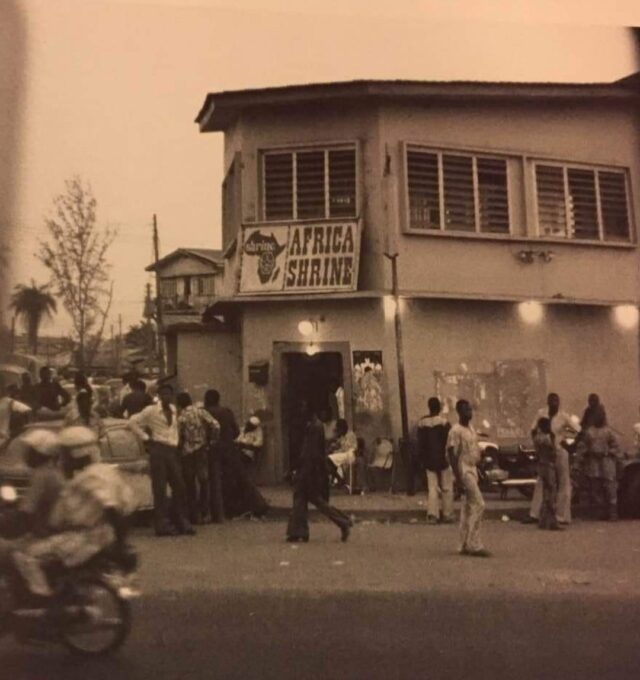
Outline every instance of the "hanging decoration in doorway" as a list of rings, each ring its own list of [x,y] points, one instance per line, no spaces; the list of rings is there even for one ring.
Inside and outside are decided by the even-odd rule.
[[[244,294],[349,291],[357,289],[360,242],[360,228],[357,222],[325,222],[317,224],[268,224],[244,226],[242,230],[242,256],[239,294]]]
[[[384,410],[383,387],[383,367],[381,351],[353,351],[353,371],[355,408],[357,413],[379,413]]]

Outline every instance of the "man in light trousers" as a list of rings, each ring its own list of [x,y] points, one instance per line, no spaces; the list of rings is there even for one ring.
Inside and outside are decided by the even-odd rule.
[[[547,398],[547,406],[540,409],[537,414],[531,429],[534,430],[540,418],[549,418],[551,422],[551,430],[555,436],[556,450],[556,467],[558,483],[558,490],[556,506],[556,517],[558,524],[567,525],[571,523],[571,498],[572,492],[569,453],[560,443],[566,436],[575,436],[580,428],[577,419],[560,410],[560,399],[557,393],[550,393]],[[542,480],[538,478],[534,489],[534,493],[528,517],[523,520],[524,523],[538,523],[542,506],[543,494],[543,487]]]
[[[484,548],[480,535],[480,528],[485,506],[484,500],[478,485],[478,478],[477,465],[480,460],[481,454],[478,444],[478,437],[471,423],[473,413],[471,405],[467,400],[461,399],[455,404],[459,419],[459,423],[454,425],[450,430],[447,442],[447,450],[454,470],[464,492],[464,497],[461,510],[460,523],[460,546],[459,551],[461,555],[477,557],[488,557],[492,554]]]

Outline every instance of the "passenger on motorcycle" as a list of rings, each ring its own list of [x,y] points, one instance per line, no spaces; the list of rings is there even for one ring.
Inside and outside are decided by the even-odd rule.
[[[31,430],[20,439],[26,447],[24,452],[25,462],[31,470],[30,485],[25,494],[15,508],[11,507],[3,512],[0,523],[0,534],[5,539],[0,550],[0,562],[5,565],[17,549],[35,538],[39,539],[51,533],[49,521],[52,508],[57,501],[65,482],[64,478],[55,464],[59,451],[58,439],[54,433],[46,430]]]
[[[100,451],[95,434],[86,427],[68,427],[59,434],[65,474],[69,479],[52,510],[49,523],[56,533],[48,537],[30,542],[15,552],[13,558],[17,568],[34,595],[49,597],[52,593],[45,571],[47,565],[57,562],[69,568],[81,565],[116,541],[123,518],[131,514],[136,506],[133,492],[114,467],[98,462]]]

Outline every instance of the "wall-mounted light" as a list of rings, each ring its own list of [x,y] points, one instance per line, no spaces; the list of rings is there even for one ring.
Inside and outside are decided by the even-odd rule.
[[[297,326],[299,333],[305,337],[307,337],[314,333],[317,333],[319,329],[319,323],[324,322],[324,316],[321,316],[317,318],[313,318],[305,319],[300,321]]]
[[[534,262],[535,254],[533,250],[519,250],[515,255],[519,261],[523,263],[530,264]]]
[[[540,251],[537,253],[539,258],[544,262],[546,263],[550,263],[554,257],[554,252],[550,250],[546,250],[548,251]]]
[[[542,251],[537,251],[530,249],[523,249],[514,254],[517,259],[522,263],[526,264],[530,264],[534,263],[536,256],[545,263],[551,262],[554,257],[554,252],[550,250]]]
[[[619,305],[613,308],[613,312],[615,321],[619,326],[625,329],[632,329],[637,327],[640,315],[637,307],[633,305]]]
[[[538,323],[542,320],[544,313],[544,308],[542,304],[533,300],[518,303],[518,312],[521,319],[528,324],[534,324]]]
[[[308,356],[312,356],[316,355],[319,351],[319,347],[315,344],[311,343],[306,347],[305,352]]]

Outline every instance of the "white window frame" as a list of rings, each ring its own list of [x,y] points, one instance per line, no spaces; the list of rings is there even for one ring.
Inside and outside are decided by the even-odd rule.
[[[468,149],[436,147],[413,142],[405,142],[403,146],[405,224],[406,232],[413,234],[443,234],[447,235],[486,238],[509,238],[513,233],[513,218],[512,183],[509,161],[514,159],[514,155]],[[408,154],[410,150],[427,153],[431,153],[437,155],[438,171],[438,186],[440,223],[438,228],[418,228],[411,225],[409,181]],[[471,158],[474,208],[474,230],[445,229],[445,205],[443,159],[443,155],[457,156]],[[508,226],[508,232],[496,232],[484,231],[480,230],[480,201],[477,168],[477,159],[499,160],[504,161],[506,166],[506,179]]]
[[[535,236],[540,239],[564,242],[608,244],[617,245],[632,245],[635,241],[635,229],[631,198],[631,187],[629,179],[629,171],[628,167],[579,163],[567,161],[549,160],[539,157],[527,159],[532,169],[534,222]],[[598,239],[588,239],[576,237],[573,230],[569,206],[568,171],[573,169],[593,171],[595,175],[596,209],[598,224]],[[563,179],[565,208],[566,234],[562,236],[556,236],[542,233],[539,214],[539,208],[537,174],[537,165],[563,168]],[[629,228],[629,232],[626,240],[607,240],[604,230],[600,190],[599,172],[615,172],[623,175],[625,184],[626,208]]]
[[[260,213],[263,222],[274,223],[297,223],[327,221],[354,220],[359,219],[361,194],[360,185],[360,161],[361,155],[358,141],[326,142],[277,146],[270,146],[260,150],[260,175],[259,179],[260,193]],[[298,218],[297,213],[297,154],[311,151],[324,151],[324,196],[325,208],[323,217],[313,218]],[[266,213],[266,180],[265,163],[267,155],[289,153],[293,154],[292,173],[292,200],[293,216],[289,218],[268,219]],[[330,217],[329,174],[328,170],[329,152],[335,150],[353,150],[355,155],[355,203],[353,216]]]

